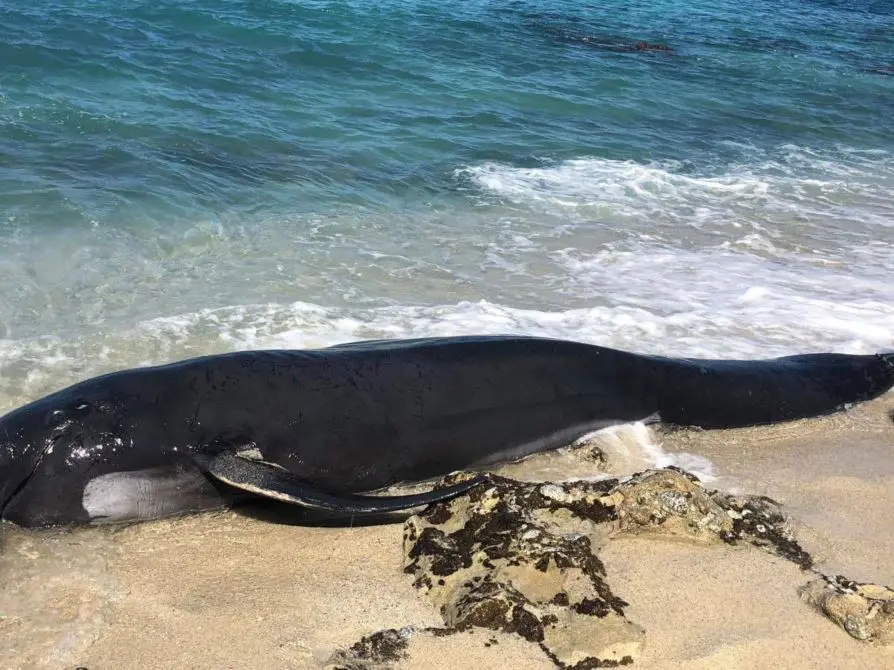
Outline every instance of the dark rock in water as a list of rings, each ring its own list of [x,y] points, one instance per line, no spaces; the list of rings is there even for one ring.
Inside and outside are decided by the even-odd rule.
[[[609,39],[595,35],[590,35],[569,33],[553,37],[556,41],[567,44],[578,44],[603,51],[620,53],[639,52],[654,52],[675,53],[674,48],[666,44],[658,44],[645,41],[638,41],[634,43]]]
[[[674,49],[668,45],[664,44],[655,44],[644,41],[638,41],[634,46],[635,51],[651,51],[674,52]]]
[[[587,22],[583,18],[554,12],[529,12],[524,15],[525,22],[530,28],[556,44],[577,45],[608,52],[655,52],[674,53],[674,49],[667,44],[653,43],[643,40],[631,41],[623,36],[598,33],[598,26],[590,25],[588,30]]]
[[[801,589],[801,595],[804,600],[817,608],[854,638],[866,642],[881,644],[894,644],[894,590],[874,584],[853,582],[839,575],[833,577],[823,576],[809,583]]]
[[[652,52],[675,53],[674,48],[669,45],[661,43],[654,43],[644,40],[631,41],[621,36],[600,34],[588,32],[577,22],[553,22],[545,22],[541,20],[534,20],[530,25],[535,30],[555,44],[575,45],[601,51],[621,53],[638,52]]]

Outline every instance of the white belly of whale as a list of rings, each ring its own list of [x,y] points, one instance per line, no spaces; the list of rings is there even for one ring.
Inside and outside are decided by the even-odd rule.
[[[132,521],[169,516],[183,512],[214,508],[221,505],[220,496],[210,482],[199,471],[176,468],[154,468],[148,469],[105,474],[91,480],[85,487],[82,499],[82,506],[89,516],[91,523],[110,523]]]

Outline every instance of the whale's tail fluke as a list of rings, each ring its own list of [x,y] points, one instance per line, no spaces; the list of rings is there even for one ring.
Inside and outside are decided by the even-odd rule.
[[[853,355],[833,353],[821,353],[790,356],[759,361],[716,360],[712,361],[676,361],[667,368],[659,385],[662,390],[660,414],[664,422],[708,428],[728,428],[768,424],[820,416],[833,413],[854,404],[874,399],[894,387],[894,353],[882,353],[871,355]]]

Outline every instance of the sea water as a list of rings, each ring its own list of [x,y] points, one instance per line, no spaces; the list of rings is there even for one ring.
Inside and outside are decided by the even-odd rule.
[[[212,0],[0,0],[0,410],[98,372],[242,348],[322,346],[355,339],[475,333],[513,333],[557,336],[638,351],[690,356],[751,357],[829,350],[862,353],[894,348],[894,5],[890,0],[629,0],[616,2],[433,0],[299,2]]]

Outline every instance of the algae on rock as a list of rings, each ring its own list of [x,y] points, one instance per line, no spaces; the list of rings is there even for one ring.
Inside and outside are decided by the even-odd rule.
[[[863,641],[881,644],[894,644],[894,590],[875,584],[853,582],[841,576],[822,576],[801,588],[801,595],[804,600],[817,608],[854,638]]]
[[[479,486],[467,494],[432,506],[406,520],[404,530],[405,572],[412,575],[414,585],[436,603],[447,627],[438,634],[481,628],[517,635],[541,648],[557,667],[582,670],[631,664],[642,653],[646,632],[624,616],[627,603],[613,593],[598,552],[614,535],[645,534],[703,544],[751,544],[793,562],[806,571],[814,571],[811,556],[801,548],[777,503],[767,497],[735,495],[706,490],[695,476],[672,466],[622,478],[557,483],[521,482],[492,474],[490,485]],[[889,643],[894,637],[894,591],[826,576],[806,587],[803,595],[857,639]],[[473,475],[459,472],[442,480],[446,486]],[[387,639],[399,644],[392,631],[385,631]],[[356,647],[355,651],[364,652],[369,642]]]
[[[405,571],[414,576],[414,584],[437,604],[448,628],[476,626],[516,633],[541,647],[560,667],[600,667],[631,663],[641,654],[645,631],[624,617],[625,602],[612,593],[597,550],[618,533],[649,533],[705,543],[748,541],[782,554],[790,552],[791,535],[781,514],[766,500],[727,496],[706,491],[697,479],[679,469],[651,470],[624,480],[581,481],[562,483],[523,483],[494,475],[491,487],[479,487],[467,495],[434,506],[405,522]],[[776,538],[785,538],[785,544],[773,543]],[[752,531],[760,526],[760,538]]]

